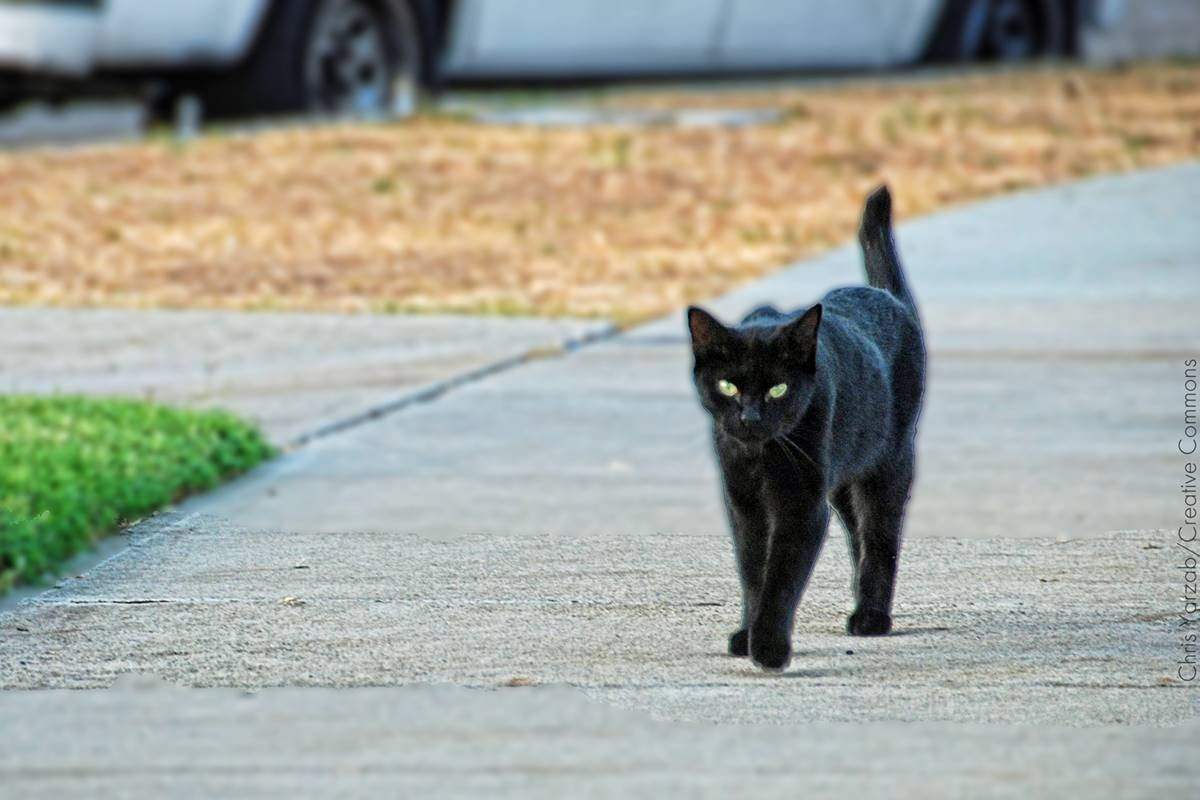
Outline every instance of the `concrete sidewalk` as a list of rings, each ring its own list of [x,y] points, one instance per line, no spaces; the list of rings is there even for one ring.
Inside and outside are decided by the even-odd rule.
[[[894,636],[864,641],[841,634],[849,604],[848,565],[839,530],[832,533],[798,616],[795,659],[785,677],[767,676],[722,652],[738,614],[734,573],[700,415],[690,394],[681,321],[673,318],[558,358],[532,362],[301,448],[238,484],[129,531],[127,550],[0,617],[0,686],[38,691],[0,693],[0,721],[28,733],[0,758],[0,780],[46,796],[67,791],[271,794],[337,784],[351,774],[363,792],[429,789],[537,797],[587,787],[598,796],[674,791],[713,797],[747,790],[753,774],[767,797],[857,792],[924,797],[931,790],[954,796],[1184,797],[1200,783],[1196,686],[1179,678],[1180,572],[1175,544],[1184,357],[1196,357],[1198,166],[1190,165],[1014,196],[903,225],[899,241],[930,328],[933,376],[916,501],[902,563]],[[859,281],[857,257],[849,248],[779,274],[715,304],[729,316],[762,299],[801,304],[833,284]],[[262,688],[252,699],[213,689],[42,691],[107,686],[131,673],[151,673],[183,686]]]
[[[1111,798],[1191,798],[1200,779],[1192,744],[1200,733],[1198,723],[1158,728],[1119,726],[1077,728],[929,723],[766,725],[721,726],[655,722],[638,713],[605,707],[564,688],[538,687],[485,691],[448,687],[328,689],[274,688],[250,695],[234,690],[195,690],[128,686],[104,692],[31,692],[0,695],[0,723],[5,729],[5,747],[0,750],[0,776],[9,795],[22,798],[103,797],[226,797],[647,798],[893,798],[903,800],[938,798]]]
[[[236,529],[199,516],[141,527],[126,554],[10,613],[0,645],[0,673],[5,688],[107,687],[126,672],[151,673],[177,685],[266,687],[283,685],[368,686],[441,683],[493,688],[516,684],[567,684],[592,697],[668,720],[755,723],[912,720],[1076,725],[1180,723],[1194,717],[1196,695],[1177,676],[1175,551],[1165,534],[1062,541],[913,539],[904,554],[894,636],[872,639],[850,638],[843,631],[850,604],[848,559],[839,537],[829,544],[798,614],[793,664],[782,681],[724,653],[725,637],[738,623],[737,585],[729,545],[720,534],[482,536],[437,543],[412,534],[310,534]]]
[[[257,423],[276,444],[285,445],[312,433],[476,373],[515,362],[526,354],[550,352],[608,333],[610,325],[595,321],[454,316],[206,311],[22,308],[0,308],[0,393],[72,393],[142,397],[192,407],[225,407]]]

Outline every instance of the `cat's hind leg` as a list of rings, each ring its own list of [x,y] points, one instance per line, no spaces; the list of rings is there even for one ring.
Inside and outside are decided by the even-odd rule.
[[[850,557],[852,572],[852,591],[857,597],[858,585],[858,572],[861,555],[861,550],[857,530],[858,520],[853,505],[853,494],[851,485],[845,485],[830,494],[830,502],[843,526]]]
[[[883,635],[890,632],[892,625],[891,611],[902,538],[903,523],[914,475],[914,458],[910,447],[905,452],[869,476],[854,484],[850,490],[850,507],[855,518],[853,536],[856,545],[850,549],[856,557],[854,588],[857,606],[847,621],[847,633],[861,636]]]

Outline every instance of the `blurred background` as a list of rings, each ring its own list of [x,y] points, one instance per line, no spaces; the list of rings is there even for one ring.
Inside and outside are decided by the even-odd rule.
[[[169,4],[148,0],[6,0],[0,4],[0,110],[26,106],[26,112],[0,124],[0,141],[84,137],[139,129],[149,120],[168,118],[194,126],[202,116],[254,116],[273,113],[403,115],[413,112],[419,91],[435,92],[462,84],[641,80],[658,76],[724,77],[804,71],[891,70],[918,66],[1076,58],[1092,63],[1200,54],[1196,34],[1200,5],[1184,0],[1129,2],[1122,0],[796,0],[673,0],[650,4],[573,0],[549,4],[527,0],[198,0]],[[48,101],[52,110],[81,97],[125,98],[126,103],[75,107],[73,116],[45,120],[46,108],[30,101]]]
[[[491,0],[0,0],[0,342],[0,523],[0,584],[33,580],[119,525],[198,490],[207,489],[269,457],[488,369],[571,347],[726,293],[852,239],[863,196],[882,180],[893,184],[899,215],[910,218],[981,198],[1097,175],[1179,163],[1200,155],[1200,3],[1177,0],[665,0],[658,2]],[[427,455],[395,463],[379,496],[410,497],[411,466]],[[329,527],[346,524],[338,503],[320,502]],[[706,468],[697,467],[694,494],[711,499]],[[690,441],[679,458],[701,462],[702,447]],[[280,520],[267,503],[255,520]],[[367,527],[391,524],[383,511]],[[500,452],[482,470],[507,462]]]

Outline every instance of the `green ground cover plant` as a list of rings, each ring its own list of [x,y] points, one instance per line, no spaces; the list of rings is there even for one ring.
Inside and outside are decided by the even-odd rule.
[[[0,396],[0,593],[19,582],[35,582],[54,571],[60,564],[116,528],[193,492],[209,489],[269,457],[273,450],[255,427],[224,411],[200,411],[177,409],[137,400],[71,397]]]

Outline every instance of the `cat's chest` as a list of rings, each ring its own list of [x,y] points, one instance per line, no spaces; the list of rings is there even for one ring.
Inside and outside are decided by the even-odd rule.
[[[823,472],[818,463],[809,456],[806,449],[795,442],[771,441],[760,449],[745,449],[732,447],[719,453],[724,469],[724,479],[740,492],[748,495],[767,493],[789,487],[820,487],[825,485]]]
[[[736,476],[739,482],[748,488],[764,482],[772,470],[772,460],[766,448],[760,449],[741,448],[734,446],[722,450],[719,454],[727,475]]]

